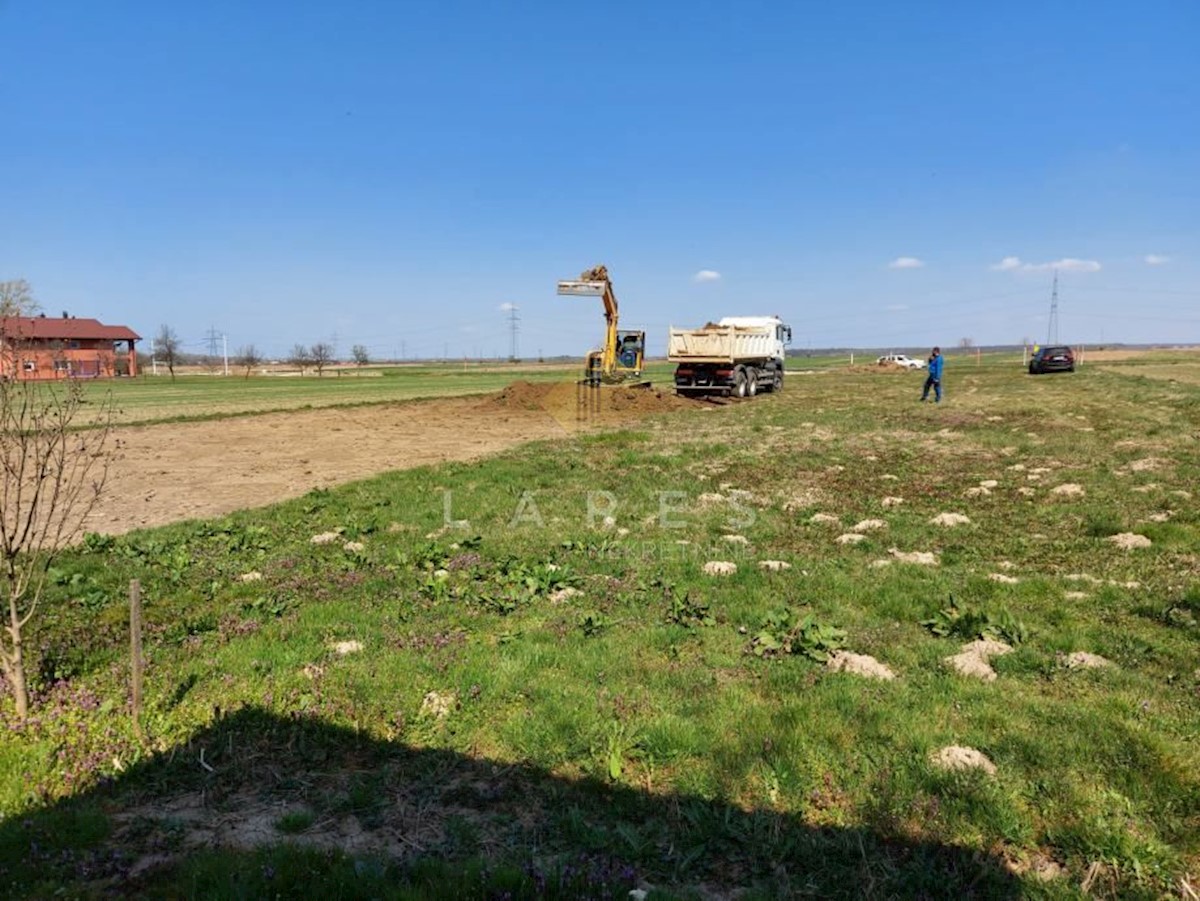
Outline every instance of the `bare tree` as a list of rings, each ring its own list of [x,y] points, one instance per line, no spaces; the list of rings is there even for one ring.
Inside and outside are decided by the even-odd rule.
[[[240,348],[237,352],[237,365],[245,367],[245,374],[244,378],[247,380],[252,369],[257,366],[261,365],[263,359],[261,355],[257,350],[254,344],[250,344]]]
[[[173,382],[175,378],[175,365],[178,359],[180,342],[176,333],[170,326],[163,324],[154,340],[155,346],[155,353],[167,366]]]
[[[971,337],[961,337],[958,343],[959,347],[965,351],[975,347],[975,340]]]
[[[313,365],[316,369],[319,377],[323,374],[323,370],[333,359],[333,349],[330,344],[323,342],[318,342],[309,348],[309,354]]]
[[[288,359],[289,364],[298,368],[302,375],[306,368],[313,363],[309,350],[305,345],[297,344],[293,346]]]
[[[83,386],[74,379],[48,385],[30,381],[0,380],[0,590],[8,621],[0,633],[0,665],[21,719],[28,715],[29,701],[24,635],[42,600],[49,568],[59,552],[78,536],[102,492],[111,455],[111,397],[105,399],[91,428],[79,429],[73,423],[84,401]]]
[[[367,365],[370,362],[368,349],[363,345],[357,344],[352,347],[351,351],[353,359],[356,365],[361,366]]]
[[[39,305],[33,297],[30,283],[24,279],[0,281],[0,317],[21,316],[28,316],[38,311]]]

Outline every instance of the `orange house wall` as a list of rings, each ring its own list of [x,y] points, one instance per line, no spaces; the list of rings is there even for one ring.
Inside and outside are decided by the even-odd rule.
[[[0,371],[6,377],[24,380],[58,380],[72,377],[79,378],[93,378],[112,377],[117,374],[117,355],[111,343],[104,347],[55,349],[41,348],[24,348],[14,355],[12,348],[4,348],[0,353]],[[136,358],[128,356],[129,375],[136,375]],[[71,369],[55,369],[55,360],[68,362]],[[31,371],[25,368],[26,361],[33,361],[36,367]]]

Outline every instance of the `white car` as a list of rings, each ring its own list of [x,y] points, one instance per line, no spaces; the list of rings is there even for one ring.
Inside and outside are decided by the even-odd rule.
[[[909,369],[923,369],[926,365],[925,361],[910,358],[903,354],[888,354],[877,358],[877,365],[894,365]]]

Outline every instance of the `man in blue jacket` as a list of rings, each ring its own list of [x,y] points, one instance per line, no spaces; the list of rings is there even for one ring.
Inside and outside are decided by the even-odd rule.
[[[921,398],[922,402],[926,401],[931,387],[934,387],[936,402],[940,403],[942,392],[941,384],[943,365],[943,361],[939,347],[934,347],[928,361],[928,373]]]

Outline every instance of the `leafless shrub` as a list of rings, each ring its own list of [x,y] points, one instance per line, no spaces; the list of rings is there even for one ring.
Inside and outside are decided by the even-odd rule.
[[[0,381],[0,591],[9,621],[0,632],[0,666],[11,689],[18,714],[22,719],[28,714],[29,697],[23,636],[42,599],[51,563],[62,550],[80,536],[85,521],[101,496],[111,456],[112,409],[110,396],[103,399],[95,426],[83,430],[71,427],[84,401],[83,387],[76,381],[45,383],[7,380]]]

